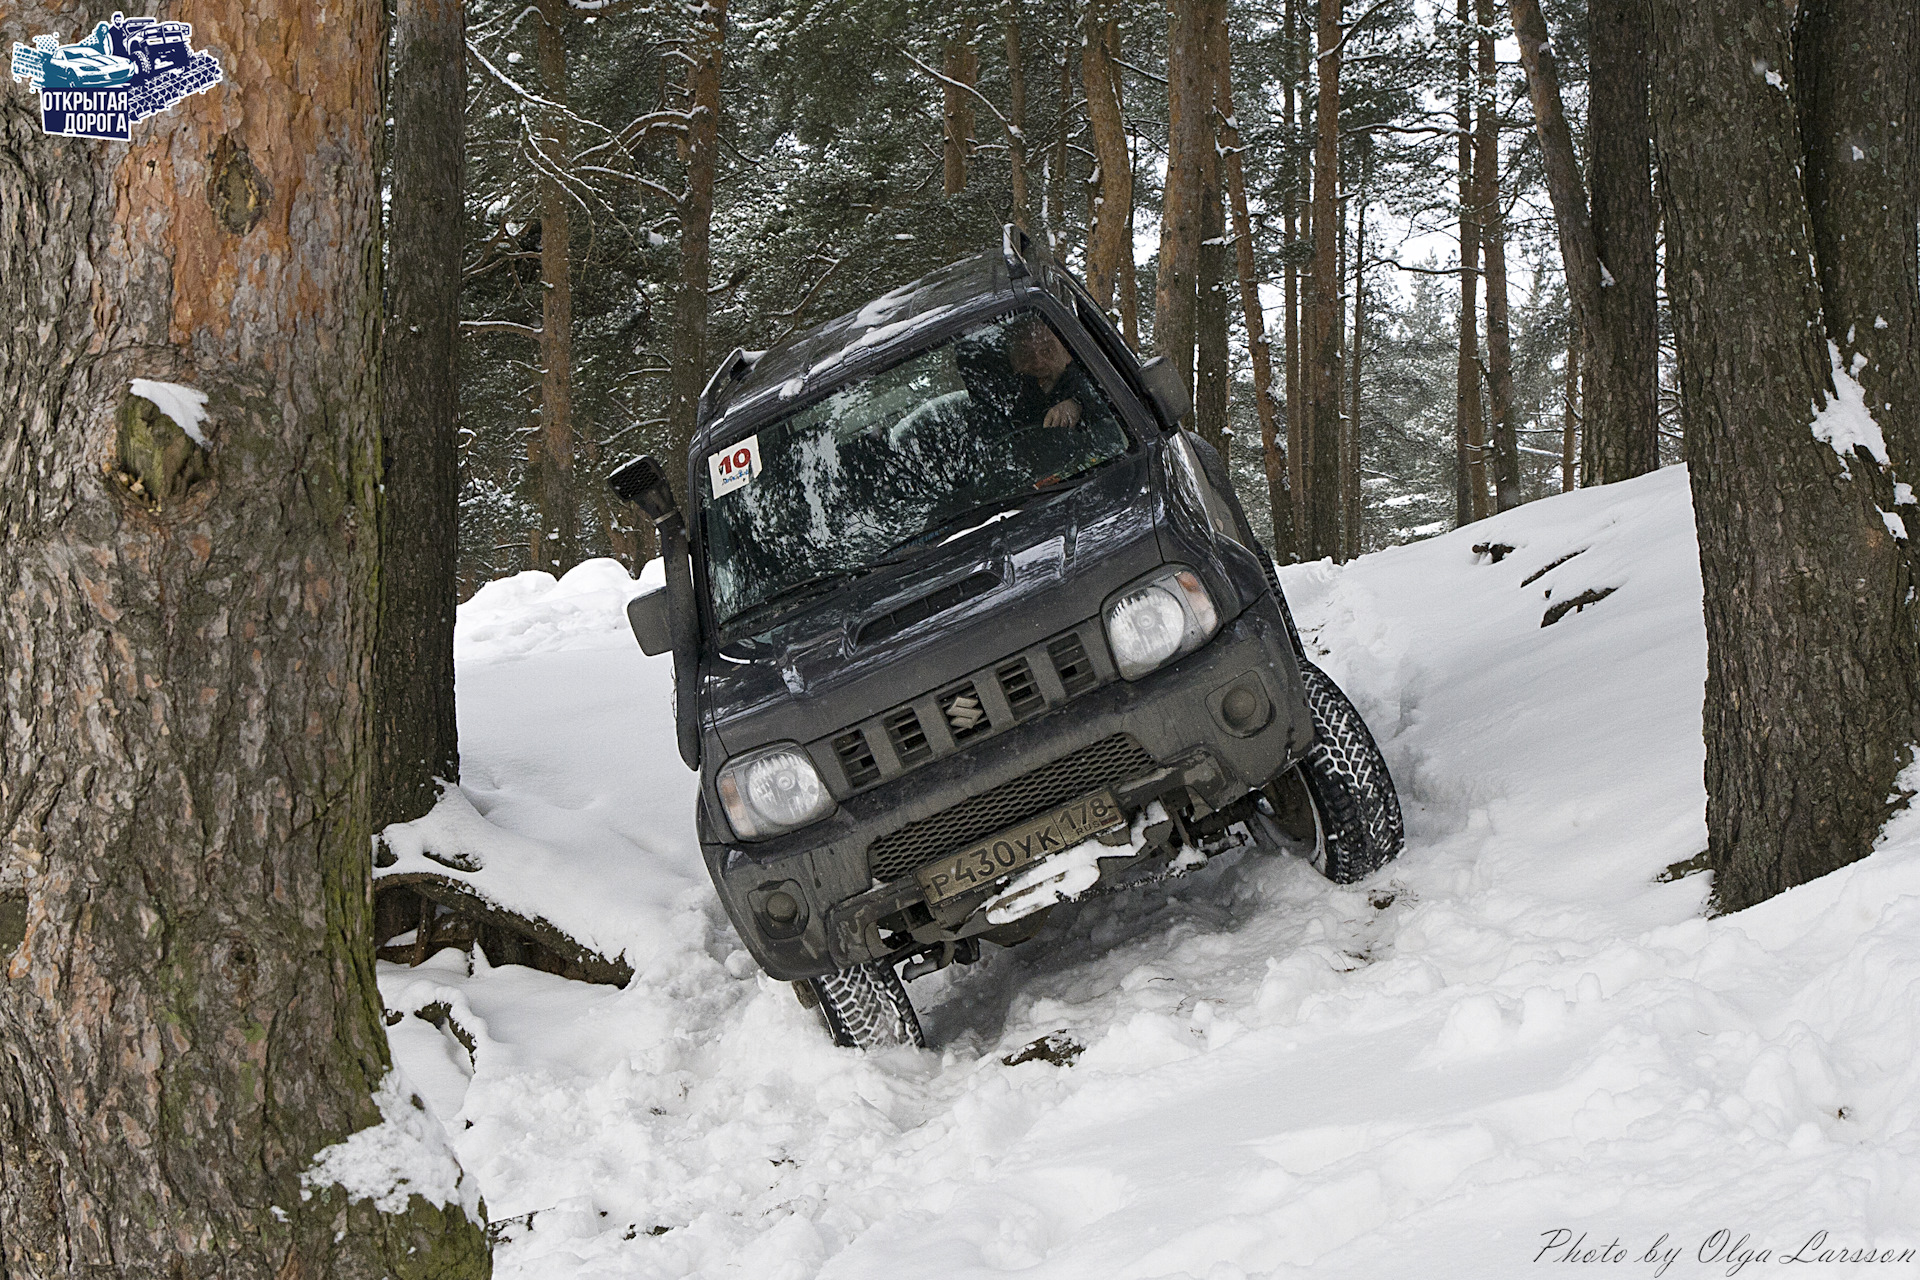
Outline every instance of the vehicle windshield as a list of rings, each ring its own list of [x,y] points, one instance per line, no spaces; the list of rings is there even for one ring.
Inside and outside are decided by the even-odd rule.
[[[713,609],[724,633],[757,635],[787,610],[881,563],[951,539],[1029,499],[1036,499],[1126,452],[1130,440],[1108,398],[1041,314],[1030,309],[994,319],[857,382],[708,456],[697,479]]]

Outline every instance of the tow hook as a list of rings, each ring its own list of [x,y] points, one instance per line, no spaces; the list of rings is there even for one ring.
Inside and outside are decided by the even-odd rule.
[[[979,941],[973,937],[959,940],[944,942],[909,959],[900,971],[901,981],[908,982],[941,970],[954,963],[971,964],[980,959]]]

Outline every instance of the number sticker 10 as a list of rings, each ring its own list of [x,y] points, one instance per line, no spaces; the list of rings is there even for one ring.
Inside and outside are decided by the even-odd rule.
[[[713,497],[718,497],[746,485],[761,472],[761,461],[756,433],[736,442],[724,450],[710,455],[708,461]]]

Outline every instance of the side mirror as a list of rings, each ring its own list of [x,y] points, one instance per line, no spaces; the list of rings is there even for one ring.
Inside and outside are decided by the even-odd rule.
[[[1163,355],[1144,362],[1140,367],[1141,379],[1152,402],[1169,429],[1175,429],[1192,411],[1193,406],[1190,392],[1168,357]]]
[[[670,652],[673,646],[671,609],[668,590],[656,589],[630,599],[626,610],[630,625],[644,654],[654,657]]]
[[[639,456],[625,463],[608,476],[608,483],[618,497],[639,506],[651,521],[657,525],[677,515],[678,509],[665,472],[652,456]]]

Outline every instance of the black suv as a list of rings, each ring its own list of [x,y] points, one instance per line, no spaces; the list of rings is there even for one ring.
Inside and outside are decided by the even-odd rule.
[[[1400,852],[1401,815],[1386,768],[1363,722],[1335,685],[1306,659],[1279,586],[1213,449],[1178,425],[1191,405],[1164,359],[1141,364],[1082,286],[1011,227],[1001,249],[953,264],[766,352],[730,354],[703,392],[687,468],[692,520],[683,519],[659,465],[636,458],[609,478],[619,495],[644,507],[659,532],[668,586],[633,600],[628,615],[645,652],[674,654],[679,750],[702,777],[696,821],[707,867],[742,940],[769,974],[792,982],[842,1045],[925,1043],[902,981],[1032,937],[1056,901],[1163,879],[1246,835],[1267,850],[1298,849],[1335,881],[1358,879]]]

